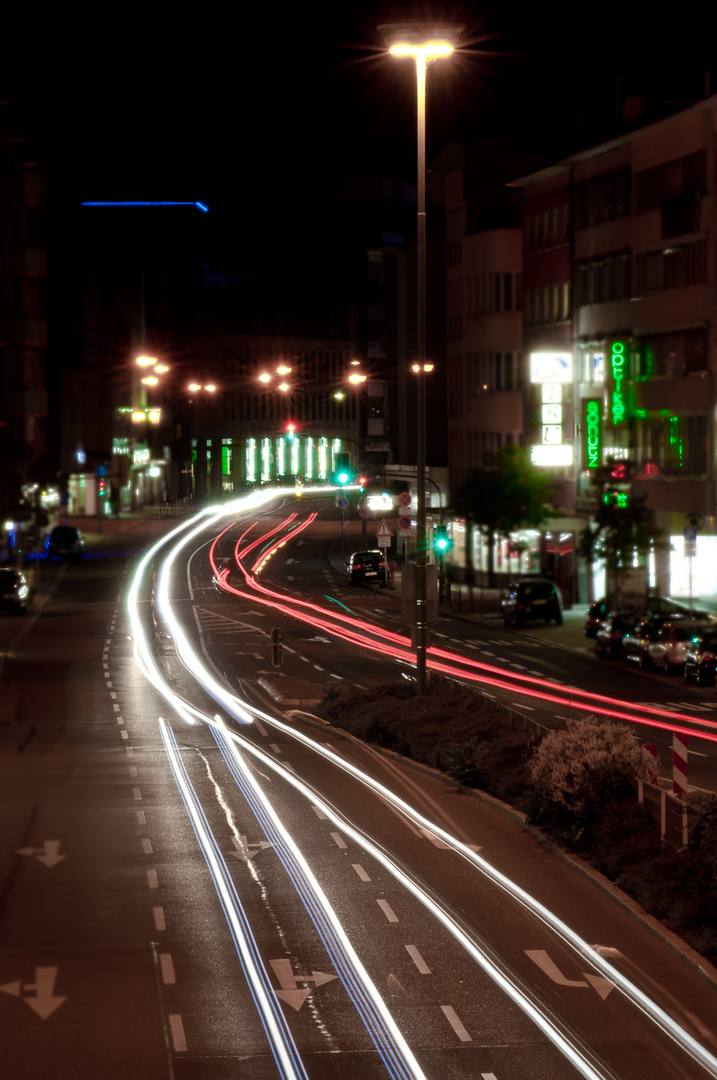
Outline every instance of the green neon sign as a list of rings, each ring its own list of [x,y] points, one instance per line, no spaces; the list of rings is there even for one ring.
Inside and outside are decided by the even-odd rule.
[[[584,444],[586,465],[590,469],[599,468],[601,457],[601,448],[602,406],[599,400],[590,399],[585,402],[584,415],[584,426],[585,440]]]
[[[625,346],[623,342],[616,341],[611,345],[610,367],[614,385],[610,400],[610,407],[612,422],[615,426],[624,421],[627,415],[625,396],[623,389],[623,381],[625,377]]]

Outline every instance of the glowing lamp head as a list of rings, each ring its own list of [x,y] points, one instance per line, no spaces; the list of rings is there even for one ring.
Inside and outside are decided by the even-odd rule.
[[[201,384],[193,382],[188,385],[188,391],[195,393],[201,389]]]
[[[204,386],[204,390],[210,393],[212,393],[216,392],[217,388],[215,384],[211,383]]]
[[[258,381],[264,384],[268,384],[271,380],[272,377],[270,373],[266,372],[262,372],[258,377]]]
[[[348,376],[348,382],[354,385],[358,385],[366,382],[366,376],[358,373],[353,373]]]
[[[143,385],[153,386],[157,385],[159,381],[158,376],[153,375],[143,377],[141,381]]]
[[[156,358],[144,355],[136,357],[136,361],[137,365],[141,367],[147,367],[156,365],[157,361]]]
[[[292,368],[287,365],[279,365],[276,369],[277,374],[282,375],[286,375],[292,372]]]
[[[384,24],[378,27],[388,46],[389,53],[396,57],[412,56],[418,60],[422,59],[426,63],[451,55],[464,28],[464,24],[436,24],[419,20],[408,20],[400,23]]]

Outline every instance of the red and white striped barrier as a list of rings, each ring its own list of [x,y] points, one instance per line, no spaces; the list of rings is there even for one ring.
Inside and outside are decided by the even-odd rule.
[[[682,795],[686,794],[688,785],[687,782],[688,768],[687,755],[687,737],[682,735],[673,734],[673,793],[676,795]]]

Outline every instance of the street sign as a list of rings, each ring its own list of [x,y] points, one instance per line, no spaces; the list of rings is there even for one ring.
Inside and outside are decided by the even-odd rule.
[[[342,495],[336,497],[336,506],[344,510],[349,506],[349,501],[347,497]]]
[[[407,507],[411,505],[412,499],[411,492],[405,491],[398,495],[398,502],[399,506],[403,507]]]
[[[106,464],[101,464],[96,467],[96,477],[105,477],[108,472],[108,468]]]
[[[376,537],[379,547],[382,548],[389,547],[393,534],[386,521],[382,520],[376,533]]]
[[[372,510],[368,507],[361,507],[359,510],[359,516],[363,519],[370,519],[374,516]]]
[[[411,527],[411,516],[400,516],[397,523],[399,531],[410,531]]]
[[[694,558],[697,554],[697,528],[692,526],[684,528],[684,557],[689,558]]]

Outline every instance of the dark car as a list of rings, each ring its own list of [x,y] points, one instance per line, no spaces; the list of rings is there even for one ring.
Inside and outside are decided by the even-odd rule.
[[[596,652],[599,657],[614,660],[622,658],[622,644],[624,636],[631,632],[645,615],[632,611],[624,612],[613,612],[601,623],[596,635]]]
[[[386,587],[387,583],[386,574],[386,563],[383,553],[379,550],[367,550],[354,552],[346,563],[347,572],[349,576],[350,584],[355,586],[365,581],[378,583],[382,587]]]
[[[626,662],[636,662],[643,670],[653,667],[648,646],[657,639],[659,632],[665,624],[672,623],[689,622],[689,616],[673,613],[646,615],[640,619],[622,639],[622,655]]]
[[[26,578],[22,572],[12,567],[0,567],[0,609],[11,611],[16,614],[26,614],[30,591]]]
[[[82,558],[84,546],[84,540],[79,530],[71,526],[61,525],[53,528],[46,540],[46,555],[50,558],[54,556],[68,559],[73,558],[78,559]]]
[[[559,625],[563,622],[562,601],[559,591],[553,582],[548,579],[532,577],[508,584],[503,591],[501,599],[501,608],[505,627],[513,625],[520,629],[526,621],[541,620],[548,622],[553,620]]]
[[[584,627],[584,632],[587,637],[596,637],[598,629],[609,613],[609,605],[607,599],[604,598],[591,604],[586,614],[586,621]]]
[[[684,677],[686,683],[695,679],[700,686],[715,684],[715,673],[717,666],[717,627],[710,630],[702,629],[693,636],[686,646],[684,657]]]

